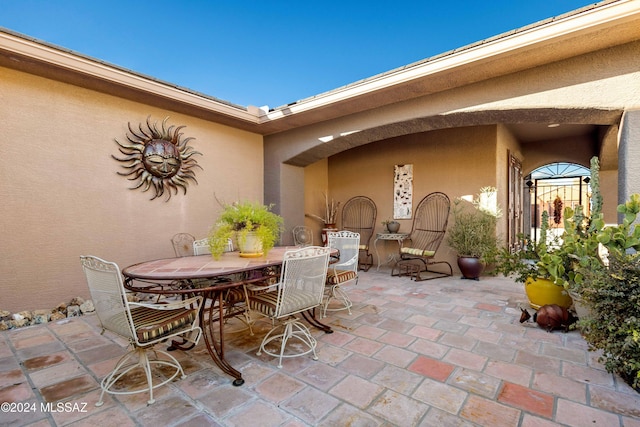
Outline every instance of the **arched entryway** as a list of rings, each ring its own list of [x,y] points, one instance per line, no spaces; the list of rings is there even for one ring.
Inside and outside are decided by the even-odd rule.
[[[590,211],[591,192],[590,181],[590,170],[584,166],[572,163],[562,162],[556,162],[539,167],[533,171],[524,179],[529,195],[528,211],[529,215],[529,224],[525,224],[525,230],[529,230],[530,237],[537,241],[543,211],[547,211],[549,215],[549,228],[551,233],[561,235],[564,230],[563,221],[563,211],[566,206],[573,208],[579,205],[583,206],[585,215],[589,215]]]

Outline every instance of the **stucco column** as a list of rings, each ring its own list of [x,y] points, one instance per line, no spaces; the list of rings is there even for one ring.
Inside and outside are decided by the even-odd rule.
[[[620,132],[620,140],[618,154],[618,187],[619,185],[618,199],[619,203],[624,203],[632,193],[640,193],[640,168],[636,165],[640,164],[640,110],[625,111],[622,121]]]
[[[304,168],[285,164],[280,162],[276,156],[265,156],[265,183],[264,198],[265,204],[269,204],[273,203],[275,205],[273,211],[283,216],[284,220],[285,230],[281,238],[281,244],[286,245],[293,245],[292,229],[297,225],[304,225]],[[270,161],[266,161],[268,157]]]

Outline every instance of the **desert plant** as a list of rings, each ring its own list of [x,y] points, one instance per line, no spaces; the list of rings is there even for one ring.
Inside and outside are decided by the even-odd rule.
[[[256,202],[244,201],[229,204],[220,202],[223,209],[209,235],[209,244],[213,258],[219,258],[227,244],[229,238],[235,237],[240,244],[244,242],[250,232],[254,232],[262,244],[262,250],[266,255],[279,239],[284,227],[284,221],[282,217],[270,211],[274,205],[265,205]]]
[[[615,251],[610,254],[609,267],[602,265],[585,272],[585,279],[590,285],[583,288],[582,297],[591,306],[591,316],[579,321],[579,325],[585,338],[589,345],[590,350],[602,350],[602,355],[599,359],[608,371],[617,373],[636,390],[640,390],[640,253],[628,254]]]
[[[488,193],[495,193],[495,188],[485,187],[480,190],[480,194],[470,203],[462,199],[455,199],[451,215],[453,220],[447,235],[447,244],[461,256],[476,257],[485,262],[497,251],[498,239],[496,232],[497,219],[500,215],[499,208],[489,209],[481,203],[482,195]]]

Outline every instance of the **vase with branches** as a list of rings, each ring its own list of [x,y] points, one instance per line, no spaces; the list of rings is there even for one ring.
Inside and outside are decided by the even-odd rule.
[[[306,216],[317,220],[323,222],[326,228],[329,225],[335,225],[337,220],[338,209],[340,205],[340,202],[336,202],[333,198],[329,200],[328,194],[324,193],[323,194],[325,201],[325,209],[324,216],[313,214],[306,214]]]

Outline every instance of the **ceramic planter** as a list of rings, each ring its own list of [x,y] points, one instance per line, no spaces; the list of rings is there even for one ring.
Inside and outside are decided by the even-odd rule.
[[[396,233],[398,232],[400,227],[400,223],[395,221],[391,221],[386,224],[387,229],[389,232],[390,233]]]
[[[569,291],[569,294],[572,298],[573,302],[573,306],[577,316],[580,319],[586,319],[591,317],[591,309],[587,303],[583,301],[580,295],[575,292]]]
[[[531,307],[537,310],[544,305],[551,304],[555,304],[561,307],[568,308],[573,304],[573,300],[564,287],[556,285],[551,281],[547,279],[538,278],[534,279],[530,277],[525,283],[525,291],[529,300]]]
[[[261,241],[257,233],[253,232],[249,232],[238,235],[238,244],[239,252],[240,257],[259,257],[263,255],[263,246]]]
[[[466,279],[478,280],[481,274],[484,269],[484,263],[481,262],[479,258],[475,257],[471,257],[459,256],[457,262],[463,278]]]

